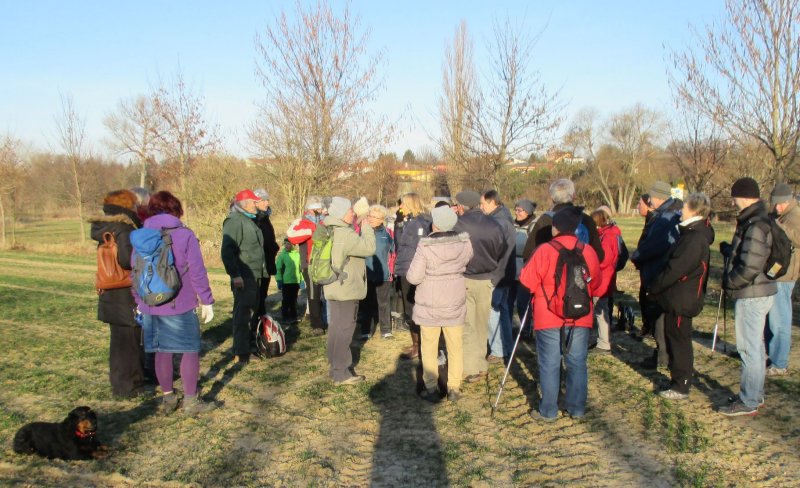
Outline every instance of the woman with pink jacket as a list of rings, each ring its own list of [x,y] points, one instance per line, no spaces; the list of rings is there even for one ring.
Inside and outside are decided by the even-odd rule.
[[[463,274],[473,253],[468,234],[452,232],[458,217],[450,207],[438,207],[431,212],[433,221],[432,234],[420,240],[406,275],[408,282],[416,286],[415,304],[412,318],[415,324],[419,324],[421,333],[421,357],[425,387],[420,393],[421,398],[433,403],[440,401],[444,393],[451,402],[460,399],[460,388],[463,372],[462,334],[466,313],[466,286]],[[448,392],[438,392],[438,346],[441,333],[444,337],[448,353]]]

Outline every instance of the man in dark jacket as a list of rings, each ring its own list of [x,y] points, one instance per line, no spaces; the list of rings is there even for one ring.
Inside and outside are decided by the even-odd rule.
[[[254,194],[261,199],[256,204],[257,211],[255,219],[255,223],[262,232],[266,269],[267,275],[259,281],[259,307],[254,319],[251,323],[251,331],[255,331],[259,318],[266,313],[265,300],[267,296],[270,283],[270,277],[277,275],[276,262],[276,257],[280,247],[277,243],[273,226],[270,219],[271,212],[269,193],[264,189],[255,189]]]
[[[680,209],[683,203],[671,197],[671,186],[667,183],[657,180],[649,190],[651,205],[655,208],[651,219],[647,224],[646,233],[631,257],[631,261],[640,272],[641,286],[646,289],[650,287],[651,282],[661,271],[666,263],[668,250],[677,241],[679,236],[678,225],[680,221]],[[645,296],[644,301],[640,303],[644,327],[654,329],[657,346],[652,357],[642,362],[641,366],[650,369],[656,369],[658,365],[667,366],[669,360],[664,335],[663,311],[657,302],[650,300]]]
[[[657,302],[664,311],[664,325],[671,377],[670,387],[660,392],[660,396],[672,400],[687,399],[693,373],[692,318],[698,315],[703,308],[709,267],[710,251],[709,247],[714,239],[714,232],[708,220],[711,209],[710,200],[704,193],[692,193],[683,205],[680,227],[680,237],[676,244],[669,250],[666,264],[661,273],[654,278],[649,287],[649,299]]]
[[[537,220],[529,236],[523,252],[523,259],[526,263],[538,246],[552,240],[552,219],[554,214],[562,209],[574,206],[575,190],[574,184],[570,179],[563,178],[555,181],[550,185],[549,192],[553,206],[550,211],[543,213]],[[605,256],[595,222],[589,215],[583,214],[580,222],[588,235],[588,243],[594,250],[601,262]]]
[[[248,189],[238,193],[228,216],[223,223],[223,232],[221,248],[221,258],[227,273],[230,277],[234,300],[233,331],[233,352],[240,363],[247,363],[250,357],[251,347],[251,334],[250,325],[259,307],[259,288],[258,281],[267,275],[265,263],[263,235],[254,221],[257,211],[256,204],[261,199]]]
[[[481,194],[473,191],[462,191],[456,195],[456,212],[459,216],[458,222],[452,231],[458,233],[465,232],[469,235],[473,250],[473,256],[467,265],[465,273],[467,293],[467,312],[463,334],[463,348],[465,381],[469,383],[478,381],[486,376],[488,369],[486,356],[489,316],[491,306],[493,289],[505,276],[505,267],[501,261],[507,250],[503,229],[496,220],[484,214],[480,209]]]
[[[763,338],[766,316],[773,304],[777,289],[776,283],[767,277],[764,271],[766,263],[771,253],[772,237],[766,205],[760,198],[760,192],[757,182],[751,178],[740,178],[732,186],[731,195],[739,213],[732,243],[721,243],[720,250],[729,260],[723,276],[723,287],[730,297],[735,298],[735,328],[737,349],[742,359],[742,369],[739,395],[733,402],[720,408],[720,413],[727,416],[755,415],[764,400],[764,386],[766,363],[766,356]]]
[[[489,354],[486,360],[491,363],[499,362],[510,355],[513,347],[512,326],[512,311],[516,292],[515,288],[517,272],[515,255],[516,245],[516,232],[510,211],[503,204],[496,190],[488,190],[481,197],[480,206],[483,213],[493,218],[501,226],[505,243],[505,253],[501,256],[499,266],[505,270],[503,276],[493,290],[488,330]]]
[[[135,304],[131,290],[131,286],[120,288],[99,290],[97,319],[110,325],[109,376],[113,396],[127,398],[143,393],[144,381],[144,350],[142,344],[142,328],[138,327],[134,317]],[[117,245],[117,260],[120,267],[125,270],[131,270],[132,247],[130,243],[130,232],[142,226],[135,210],[137,199],[135,194],[128,190],[118,190],[106,195],[103,202],[103,211],[104,215],[91,220],[91,238],[100,244],[104,243],[104,234],[111,233]]]

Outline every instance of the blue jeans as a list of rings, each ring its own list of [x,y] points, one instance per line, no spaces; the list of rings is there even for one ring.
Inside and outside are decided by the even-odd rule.
[[[560,389],[560,383],[561,359],[563,354],[561,336],[561,329],[545,329],[536,331],[536,340],[541,398],[539,405],[539,412],[543,417],[550,418],[556,417],[558,413],[558,397]],[[563,329],[567,338],[568,350],[565,356],[566,370],[566,389],[565,402],[568,413],[574,417],[584,416],[587,396],[588,373],[586,365],[588,341],[590,329],[585,327],[567,327]]]
[[[512,323],[510,295],[511,288],[504,286],[494,288],[492,295],[491,310],[489,315],[488,332],[488,339],[491,355],[498,357],[509,357],[513,348]]]
[[[517,281],[516,298],[516,309],[521,323],[529,306],[531,307],[526,322],[529,327],[532,322],[532,311],[531,299],[532,299],[530,291],[524,285]]]
[[[792,313],[792,293],[796,282],[777,282],[778,291],[773,304],[768,314],[768,319],[769,331],[771,336],[767,343],[767,347],[770,363],[774,367],[783,369],[788,367],[788,361],[791,343]]]
[[[766,317],[774,302],[774,296],[765,297],[736,299],[735,307],[735,323],[736,343],[742,362],[742,367],[739,398],[748,407],[757,408],[763,397],[763,390],[765,378],[766,356],[763,337]]]

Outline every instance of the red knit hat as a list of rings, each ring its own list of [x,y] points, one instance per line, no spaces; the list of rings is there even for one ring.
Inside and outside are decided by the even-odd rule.
[[[249,189],[245,189],[236,194],[235,199],[236,202],[240,202],[246,200],[262,201],[262,199],[257,196],[253,191]]]

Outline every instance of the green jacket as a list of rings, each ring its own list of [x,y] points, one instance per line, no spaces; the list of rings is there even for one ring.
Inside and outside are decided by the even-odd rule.
[[[787,207],[777,220],[779,226],[783,229],[795,248],[792,254],[789,269],[786,274],[777,280],[780,282],[794,282],[800,278],[800,207],[796,200],[792,199]]]
[[[324,294],[326,299],[335,301],[358,300],[365,299],[367,292],[366,267],[365,258],[373,256],[376,251],[376,244],[374,230],[366,222],[361,228],[362,234],[358,235],[350,225],[335,217],[329,216],[324,219],[324,225],[328,226],[333,234],[331,257],[332,266],[337,269],[343,266],[346,277],[342,283],[338,281],[324,286]]]
[[[279,283],[298,284],[303,280],[300,268],[300,255],[297,249],[293,248],[291,251],[287,252],[286,249],[282,249],[277,256],[276,265],[277,269],[276,280]]]
[[[223,224],[223,232],[221,248],[221,256],[226,272],[232,279],[239,277],[250,280],[267,277],[262,233],[253,220],[235,209],[232,209]]]

